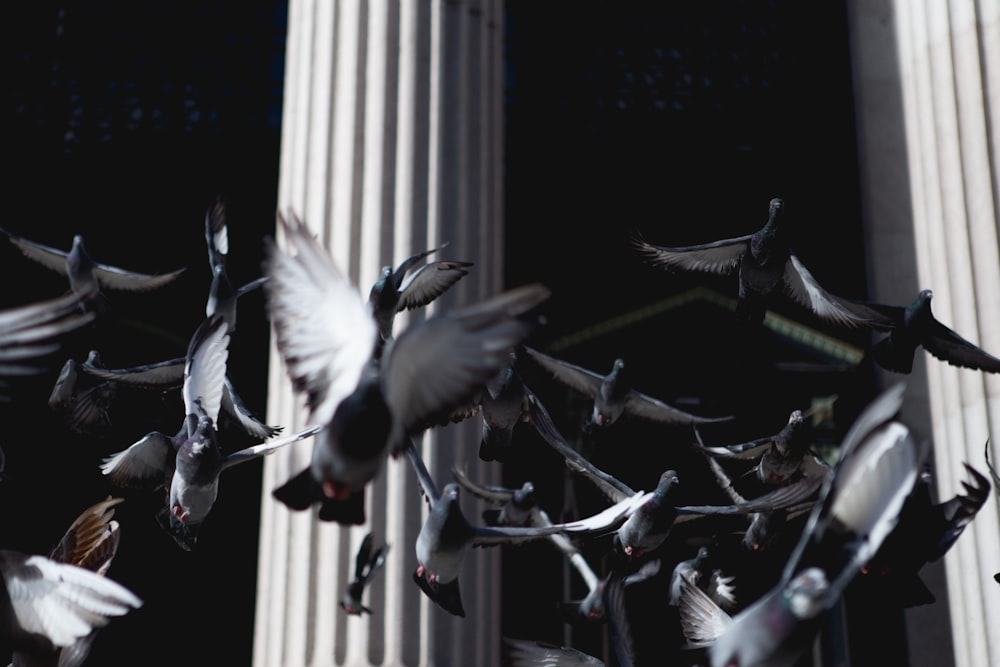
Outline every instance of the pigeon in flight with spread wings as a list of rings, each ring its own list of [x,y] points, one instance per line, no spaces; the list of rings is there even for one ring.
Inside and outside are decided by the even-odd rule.
[[[736,314],[742,319],[754,323],[762,322],[773,298],[782,292],[823,320],[850,328],[884,326],[888,323],[875,313],[848,300],[831,294],[820,285],[792,249],[788,235],[784,200],[774,197],[769,203],[768,217],[764,226],[751,234],[685,247],[670,247],[650,244],[639,236],[633,237],[633,246],[651,265],[672,269],[728,275],[737,272],[739,280]]]
[[[368,298],[368,305],[377,324],[382,344],[393,336],[393,326],[397,313],[427,305],[444,293],[468,273],[468,268],[474,266],[472,262],[444,260],[425,263],[414,270],[416,264],[431,254],[444,248],[449,244],[445,243],[438,247],[414,254],[401,262],[394,270],[390,264],[382,267],[379,278],[371,287]]]
[[[878,365],[887,370],[903,374],[911,373],[916,350],[921,347],[934,357],[953,366],[993,373],[1000,373],[1000,360],[960,335],[937,319],[931,309],[933,293],[931,289],[922,289],[913,302],[905,306],[899,306],[865,302],[863,306],[886,319],[889,324],[876,330],[888,333],[873,345],[872,356]]]
[[[560,383],[592,399],[593,407],[585,428],[608,427],[626,415],[666,425],[697,425],[732,421],[733,416],[715,417],[703,417],[686,412],[636,390],[631,387],[626,374],[624,359],[616,359],[610,372],[604,375],[560,359],[555,358],[530,347],[524,347],[526,353]]]
[[[415,547],[418,565],[413,574],[413,579],[427,596],[453,615],[464,616],[459,584],[459,574],[468,548],[515,544],[563,533],[578,535],[601,534],[615,530],[645,499],[647,493],[639,492],[592,516],[576,521],[534,526],[481,526],[470,523],[463,514],[459,501],[461,485],[452,481],[439,490],[412,440],[405,450],[417,477],[421,492],[429,508],[429,513],[418,534]]]
[[[319,503],[319,518],[344,524],[364,523],[364,489],[381,469],[388,457],[401,454],[409,438],[452,412],[501,369],[511,349],[522,342],[539,324],[531,312],[549,298],[551,290],[539,284],[523,285],[474,303],[436,314],[413,325],[388,342],[382,354],[378,355],[379,328],[364,298],[300,219],[278,216],[289,250],[280,250],[273,241],[267,246],[265,295],[279,351],[295,390],[306,394],[309,423],[319,427],[310,464],[273,490],[271,495],[291,509],[299,512]]]
[[[58,664],[78,665],[86,658],[93,632],[105,626],[112,620],[142,606],[142,600],[123,585],[105,576],[105,571],[117,548],[117,528],[107,513],[108,503],[96,506],[97,525],[92,523],[85,512],[72,526],[50,556],[35,555],[0,549],[0,640],[28,664],[59,652],[65,652],[64,661]]]
[[[165,505],[156,518],[182,549],[190,550],[195,546],[200,529],[216,502],[221,473],[232,466],[270,454],[279,448],[315,435],[318,428],[306,428],[292,435],[251,446],[229,454],[224,454],[219,443],[216,422],[221,407],[230,336],[224,316],[216,314],[202,322],[191,338],[184,373],[183,397],[185,413],[180,430],[173,437],[154,430],[126,449],[106,457],[100,469],[116,486],[143,488],[150,490],[165,489],[167,496]]]
[[[722,611],[694,586],[684,584],[680,600],[683,632],[694,647],[706,648],[710,667],[722,667],[735,664],[745,667],[786,667],[794,664],[812,641],[819,628],[820,617],[833,606],[848,585],[875,554],[896,525],[905,500],[911,492],[928,451],[928,443],[919,441],[897,417],[905,387],[899,384],[883,392],[862,411],[842,441],[834,474],[825,481],[818,500],[776,586],[733,617]]]
[[[28,240],[5,229],[0,230],[23,255],[47,268],[68,278],[71,291],[83,298],[88,303],[100,303],[105,291],[148,292],[162,287],[172,282],[187,269],[182,268],[161,274],[146,274],[95,261],[88,252],[84,244],[83,236],[78,234],[74,236],[71,249],[67,251]],[[99,310],[107,306],[99,305]]]
[[[125,499],[109,497],[87,508],[74,520],[61,539],[49,552],[48,558],[56,562],[80,567],[105,576],[117,552],[120,540],[120,525],[114,517],[116,506]],[[80,638],[69,646],[48,648],[36,651],[16,651],[12,654],[11,667],[76,667],[86,660],[97,631],[96,627],[87,635]]]

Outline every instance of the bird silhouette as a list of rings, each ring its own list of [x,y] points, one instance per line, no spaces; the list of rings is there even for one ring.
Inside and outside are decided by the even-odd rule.
[[[687,247],[672,247],[650,244],[637,234],[632,239],[633,248],[651,265],[670,269],[711,273],[725,275],[738,274],[737,316],[744,321],[760,323],[778,295],[783,295],[807,309],[824,321],[851,328],[868,328],[885,325],[884,319],[867,309],[829,292],[820,285],[792,249],[789,234],[785,201],[774,197],[769,203],[767,220],[763,227],[750,234]]]
[[[362,603],[363,595],[373,580],[382,569],[390,546],[386,543],[375,550],[374,545],[374,534],[370,532],[363,538],[355,557],[355,572],[353,578],[348,584],[338,605],[348,614],[355,615],[371,614],[372,610]]]
[[[511,351],[538,326],[531,313],[550,296],[550,289],[535,283],[511,289],[475,303],[442,312],[408,327],[378,354],[379,328],[366,302],[299,218],[279,218],[289,250],[281,250],[272,242],[267,247],[265,294],[278,348],[294,388],[306,395],[310,423],[322,427],[316,437],[311,463],[273,490],[271,495],[294,511],[304,510],[318,503],[320,519],[346,524],[364,523],[364,488],[382,468],[387,458],[401,454],[410,437],[451,413],[503,367]]]
[[[560,359],[552,357],[530,347],[525,347],[526,353],[560,383],[593,400],[592,411],[585,425],[586,429],[608,427],[626,415],[662,424],[673,425],[696,425],[731,421],[733,416],[715,417],[703,417],[686,412],[632,388],[626,373],[624,360],[619,358],[614,361],[611,371],[604,375]]]

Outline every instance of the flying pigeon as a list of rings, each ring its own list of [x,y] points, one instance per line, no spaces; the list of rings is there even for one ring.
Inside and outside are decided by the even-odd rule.
[[[381,571],[390,545],[385,544],[377,549],[373,548],[373,533],[368,533],[362,541],[355,558],[355,573],[353,578],[348,584],[339,604],[342,609],[348,614],[359,616],[366,613],[370,615],[373,611],[362,603],[363,594],[373,579]]]
[[[48,404],[52,411],[62,417],[70,430],[77,433],[102,436],[107,434],[111,426],[109,411],[117,392],[117,384],[111,381],[98,379],[80,371],[81,364],[72,358],[68,358],[65,362],[49,396]],[[91,350],[85,362],[92,367],[104,367],[97,350]]]
[[[167,496],[165,506],[157,516],[159,522],[182,549],[190,550],[195,546],[200,528],[215,503],[221,473],[234,465],[270,454],[279,448],[314,435],[318,429],[305,429],[293,435],[248,447],[227,455],[223,454],[215,425],[221,408],[228,353],[229,333],[227,323],[220,314],[204,320],[191,338],[185,367],[183,393],[185,413],[180,430],[173,437],[154,430],[126,449],[105,458],[100,469],[116,486],[154,489],[164,488]]]
[[[461,486],[456,482],[447,483],[440,491],[411,440],[405,450],[418,479],[421,492],[429,508],[429,513],[417,536],[415,548],[418,565],[413,574],[413,579],[427,596],[454,616],[465,616],[458,583],[461,566],[468,548],[520,543],[544,538],[559,533],[579,535],[604,533],[615,530],[635,508],[644,501],[646,493],[639,492],[592,516],[577,521],[536,526],[480,526],[469,523],[462,512],[459,502]]]
[[[158,289],[172,282],[186,270],[182,268],[163,274],[145,274],[98,262],[91,257],[84,246],[83,235],[74,235],[72,246],[69,252],[25,239],[0,227],[1,232],[28,258],[68,278],[71,290],[90,304],[107,290],[137,292],[145,292]]]
[[[397,313],[427,305],[440,296],[466,275],[474,263],[462,261],[442,261],[428,262],[413,270],[414,266],[431,254],[449,245],[445,243],[438,247],[415,254],[402,261],[394,270],[390,264],[382,267],[379,278],[371,287],[368,298],[368,305],[377,324],[381,341],[387,341],[393,336],[393,325]]]
[[[524,347],[526,353],[559,382],[593,400],[593,408],[585,428],[609,427],[625,415],[667,425],[696,425],[731,421],[734,417],[704,417],[691,414],[631,388],[627,378],[624,360],[620,358],[616,359],[609,374],[604,375],[571,363],[550,356],[530,347]]]
[[[701,545],[694,557],[679,561],[675,566],[671,574],[667,604],[674,606],[679,606],[682,592],[682,585],[685,581],[700,588],[713,602],[725,611],[731,613],[737,606],[733,576],[726,576],[722,574],[720,569],[713,567],[713,558],[709,547]]]
[[[752,234],[686,247],[669,247],[650,244],[637,235],[633,239],[633,246],[651,265],[672,269],[727,275],[738,272],[739,283],[736,313],[741,320],[760,324],[777,293],[783,293],[823,320],[851,328],[883,326],[887,323],[876,314],[847,300],[832,294],[823,289],[793,251],[788,235],[784,200],[774,197],[769,203],[768,217],[764,226]]]
[[[96,629],[103,627],[114,617],[121,616],[142,605],[141,600],[121,584],[81,567],[60,563],[39,555],[31,555],[3,549],[0,553],[0,574],[4,588],[0,593],[0,608],[4,609],[0,626],[0,636],[17,652],[28,654],[71,648],[78,642],[83,641]]]
[[[639,508],[629,516],[615,534],[615,546],[628,558],[640,559],[663,544],[676,523],[711,515],[743,515],[795,505],[812,495],[821,487],[822,479],[805,478],[743,503],[717,506],[709,505],[694,505],[678,506],[671,499],[671,491],[680,480],[677,470],[668,470],[661,473],[654,489]],[[543,439],[566,459],[567,468],[586,477],[613,503],[635,495],[636,491],[620,480],[600,469],[572,448],[555,426],[543,405],[535,398],[533,402],[532,422]]]
[[[95,319],[95,313],[84,309],[85,300],[72,292],[59,297],[0,310],[0,401],[10,401],[9,382],[15,378],[43,373],[48,370],[51,355],[60,349],[65,337],[87,325]]]
[[[512,348],[522,342],[537,326],[530,313],[550,296],[550,289],[538,284],[525,285],[417,322],[388,343],[382,355],[377,355],[378,327],[364,299],[301,220],[278,217],[290,251],[280,251],[273,241],[267,246],[265,294],[278,348],[295,391],[305,393],[310,424],[319,426],[311,463],[272,491],[272,495],[295,512],[320,504],[319,518],[344,524],[364,523],[364,490],[390,457],[401,454],[410,436],[423,431],[426,424],[445,418],[502,368]]]
[[[831,467],[812,451],[806,415],[802,410],[796,409],[791,412],[785,426],[775,434],[732,445],[707,447],[702,444],[697,448],[704,453],[716,458],[749,460],[756,461],[754,468],[758,480],[764,485],[773,487],[784,484],[804,476],[814,476],[825,477],[831,473]],[[696,434],[700,440],[700,434],[696,429]]]
[[[259,277],[237,288],[230,280],[227,269],[229,249],[228,228],[225,203],[221,197],[217,197],[206,211],[205,222],[205,236],[212,279],[206,304],[206,317],[210,317],[217,312],[222,314],[229,325],[231,334],[236,330],[236,310],[239,297],[260,287],[266,280],[265,276]]]
[[[931,310],[932,290],[924,289],[919,292],[915,300],[907,306],[899,306],[865,302],[863,306],[885,318],[890,324],[877,330],[889,332],[872,347],[872,355],[877,364],[887,370],[903,374],[911,373],[916,349],[921,347],[936,358],[953,366],[993,373],[1000,373],[1000,360],[964,338],[938,320]]]
[[[919,571],[926,564],[940,559],[954,544],[988,499],[990,488],[989,480],[967,463],[963,463],[971,481],[961,481],[964,492],[940,503],[933,503],[930,474],[924,474],[919,477],[911,494],[904,504],[896,526],[884,541],[875,556],[863,566],[859,584],[885,591],[884,598],[904,607],[935,603],[935,597],[920,578]]]
[[[865,563],[869,562],[896,525],[905,500],[911,492],[930,445],[920,441],[896,417],[901,406],[905,387],[901,383],[881,393],[862,411],[844,437],[833,475],[825,481],[818,500],[778,582],[765,594],[731,618],[695,586],[682,583],[681,612],[684,633],[692,646],[706,648],[710,667],[754,666],[789,667],[799,659],[818,631],[822,615],[831,608]]]
[[[74,520],[61,539],[47,555],[53,561],[83,568],[105,576],[117,552],[120,539],[120,525],[114,518],[115,508],[125,499],[110,497],[89,507]],[[46,666],[75,667],[81,664],[89,654],[91,645],[97,632],[96,628],[87,635],[68,646],[46,650],[13,652],[11,663],[12,667],[41,667]]]
[[[534,484],[530,481],[525,481],[520,487],[514,488],[492,485],[486,485],[475,482],[469,477],[465,469],[455,465],[452,469],[455,480],[465,489],[480,498],[498,506],[497,508],[484,510],[482,516],[485,523],[490,526],[518,526],[541,525],[544,521]]]

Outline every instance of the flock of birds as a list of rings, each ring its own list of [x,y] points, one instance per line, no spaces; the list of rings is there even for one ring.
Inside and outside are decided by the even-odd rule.
[[[224,204],[220,198],[205,213],[205,238],[212,278],[203,321],[191,334],[185,356],[128,368],[106,368],[95,350],[84,361],[66,360],[48,403],[78,430],[102,424],[118,386],[182,393],[176,433],[150,432],[132,445],[107,456],[96,471],[117,486],[165,494],[156,519],[181,549],[193,550],[217,499],[223,471],[302,440],[312,440],[312,461],[269,492],[291,511],[316,511],[319,519],[349,526],[366,524],[364,492],[392,457],[409,461],[429,510],[414,544],[413,582],[446,613],[465,616],[459,580],[469,548],[548,540],[562,552],[587,585],[588,596],[565,606],[570,617],[607,625],[619,666],[637,663],[625,592],[671,573],[663,596],[675,613],[685,664],[719,666],[793,665],[814,641],[825,615],[854,584],[884,587],[903,607],[934,602],[918,571],[947,552],[989,497],[990,479],[967,462],[963,493],[941,502],[933,500],[927,468],[930,445],[898,418],[906,384],[891,385],[861,411],[829,462],[816,453],[805,413],[796,409],[779,433],[741,443],[705,443],[701,426],[733,419],[695,415],[631,387],[621,358],[605,373],[569,363],[530,346],[551,291],[542,284],[523,284],[473,303],[434,312],[396,333],[395,315],[428,305],[469,273],[471,262],[427,259],[438,247],[384,268],[367,296],[344,275],[307,225],[294,215],[276,215],[280,234],[266,240],[261,277],[237,287],[227,277],[228,237]],[[905,307],[845,299],[822,288],[790,248],[782,199],[772,199],[765,226],[744,236],[688,247],[661,247],[634,236],[637,257],[668,270],[738,274],[737,319],[758,326],[775,299],[790,298],[830,324],[870,330],[881,337],[869,352],[888,371],[907,375],[920,348],[949,364],[984,372],[1000,372],[1000,361],[934,318],[929,289]],[[98,629],[143,604],[134,593],[107,576],[121,534],[113,513],[119,497],[89,507],[48,555],[0,551],[2,640],[13,647],[12,665],[80,665]],[[69,291],[55,299],[0,311],[0,390],[14,391],[18,376],[46,371],[64,339],[114,308],[107,292],[154,290],[173,281],[183,270],[151,276],[100,263],[90,258],[79,235],[67,252],[0,230],[24,256],[69,278]],[[574,447],[524,378],[525,363],[593,404],[581,431],[609,431],[624,417],[691,429],[690,450],[703,459],[731,503],[719,505],[679,505],[674,492],[686,471],[664,469],[654,489],[635,489],[602,469]],[[481,460],[504,463],[521,424],[529,424],[565,461],[568,470],[591,483],[607,500],[599,512],[565,521],[550,520],[531,481],[516,488],[480,484],[456,465],[450,480],[434,479],[414,443],[425,431],[474,418],[482,421]],[[248,411],[226,369],[241,295],[263,289],[269,322],[292,389],[306,399],[307,427],[288,435]],[[375,614],[363,598],[391,552],[369,532],[356,555],[355,573],[339,604],[346,614]],[[527,638],[504,637],[504,661],[513,666],[604,664],[576,649]],[[690,560],[664,561],[665,548],[680,523],[714,518],[728,526],[703,542]],[[598,576],[580,548],[607,538],[608,571]],[[737,491],[733,465],[756,477],[765,492],[746,498]],[[460,506],[463,490],[491,505],[479,521],[469,520]],[[228,453],[223,420],[257,443]],[[987,456],[985,463],[995,486],[1000,482]]]

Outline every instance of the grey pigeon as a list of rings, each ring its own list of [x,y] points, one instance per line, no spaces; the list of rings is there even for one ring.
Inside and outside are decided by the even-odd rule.
[[[393,335],[393,326],[397,313],[427,305],[449,289],[468,273],[468,268],[474,265],[470,262],[445,260],[425,263],[418,268],[414,269],[417,264],[431,254],[446,247],[447,242],[439,247],[415,254],[402,261],[395,269],[390,265],[383,266],[378,279],[369,290],[368,305],[377,324],[381,341],[388,341]]]
[[[122,616],[142,606],[142,601],[128,588],[96,571],[74,564],[64,563],[42,555],[34,555],[3,549],[0,553],[0,641],[23,656],[41,655],[61,650],[72,651],[78,642],[86,642],[94,631],[107,625],[113,618]]]
[[[375,577],[381,570],[390,547],[386,543],[375,550],[373,533],[368,533],[363,539],[355,558],[355,571],[353,579],[349,582],[339,604],[346,613],[353,615],[371,614],[372,610],[363,604],[362,599],[365,592]]]
[[[732,612],[737,606],[733,576],[724,576],[718,568],[712,567],[713,561],[711,550],[706,546],[701,546],[694,557],[679,561],[672,570],[667,603],[672,606],[679,606],[682,593],[682,586],[685,581],[698,587],[707,594],[712,601],[726,612]]]
[[[0,310],[0,401],[11,401],[10,382],[18,377],[36,375],[47,372],[52,355],[61,348],[67,336],[92,322],[96,316],[95,312],[85,310],[86,297],[81,298],[72,292],[59,297]]]
[[[936,318],[931,310],[932,290],[926,289],[920,291],[914,301],[906,306],[898,306],[865,302],[864,306],[884,317],[890,323],[878,330],[889,332],[872,347],[872,356],[879,366],[888,370],[903,374],[911,373],[916,350],[921,347],[932,356],[953,366],[993,373],[1000,373],[1000,360],[964,338]]]
[[[812,442],[809,438],[811,431],[806,420],[806,413],[797,409],[791,412],[785,426],[775,434],[732,445],[707,447],[703,445],[699,446],[700,451],[717,458],[755,461],[754,470],[759,481],[766,486],[779,486],[804,476],[814,476],[825,477],[831,473],[831,467],[811,449]]]
[[[31,241],[0,228],[1,232],[28,258],[68,278],[71,291],[89,301],[108,290],[116,291],[145,292],[158,289],[172,282],[185,271],[185,267],[163,274],[146,274],[95,261],[86,250],[82,235],[75,235],[70,251],[66,251]]]
[[[522,543],[526,541],[542,539],[560,533],[579,535],[604,533],[615,530],[645,498],[646,493],[640,492],[592,516],[577,521],[536,526],[481,526],[470,523],[465,517],[459,504],[460,486],[457,482],[448,483],[440,491],[411,440],[405,450],[418,479],[420,489],[430,511],[417,536],[415,548],[418,565],[413,574],[413,579],[427,596],[448,612],[457,616],[464,616],[459,584],[459,576],[466,552],[470,548]]]
[[[305,393],[309,423],[320,427],[310,464],[273,490],[272,495],[292,510],[301,511],[319,503],[319,518],[344,524],[364,523],[364,490],[390,457],[401,454],[410,436],[423,431],[427,424],[443,419],[467,400],[506,363],[510,350],[523,341],[537,325],[530,312],[550,297],[550,289],[538,284],[524,285],[474,303],[442,312],[411,326],[388,343],[382,355],[377,355],[378,327],[365,301],[302,221],[278,216],[289,250],[281,250],[272,242],[267,246],[265,294],[278,348],[295,391]]]
[[[61,539],[47,555],[53,561],[83,568],[103,576],[107,573],[117,552],[120,539],[120,525],[114,518],[115,507],[125,499],[110,497],[89,507],[74,520]],[[89,654],[92,643],[98,630],[96,628],[69,646],[35,651],[14,651],[11,662],[12,667],[75,667],[83,663]]]
[[[624,359],[616,359],[609,374],[604,375],[560,359],[555,358],[529,347],[525,347],[526,353],[560,383],[593,400],[593,408],[585,428],[610,426],[626,415],[662,424],[673,425],[696,425],[732,421],[732,416],[716,417],[703,417],[686,412],[632,388],[626,375]]]
[[[651,244],[637,236],[633,239],[634,248],[652,265],[672,269],[728,275],[738,273],[737,317],[756,324],[762,321],[775,296],[782,293],[823,320],[851,328],[885,325],[885,321],[876,314],[828,292],[820,285],[793,251],[788,234],[784,200],[774,197],[769,203],[767,222],[752,234],[684,247],[670,247]]]
[[[248,447],[227,455],[223,453],[218,438],[216,425],[223,398],[229,338],[228,325],[220,314],[204,320],[191,338],[184,375],[183,395],[185,412],[180,430],[173,437],[154,430],[126,449],[105,458],[100,470],[117,486],[155,489],[164,488],[167,496],[165,506],[157,516],[161,525],[184,550],[191,550],[195,545],[202,525],[217,500],[220,473],[236,464],[271,454],[279,448],[314,435],[318,429],[306,429],[287,437]]]
[[[899,384],[881,393],[859,415],[843,439],[833,476],[826,480],[805,527],[777,583],[771,590],[731,618],[694,586],[686,586],[682,594],[681,615],[685,635],[694,646],[707,647],[710,667],[723,667],[729,665],[783,667],[794,665],[816,635],[822,615],[827,612],[891,533],[927,455],[929,444],[918,440],[906,425],[897,420],[905,386]]]

